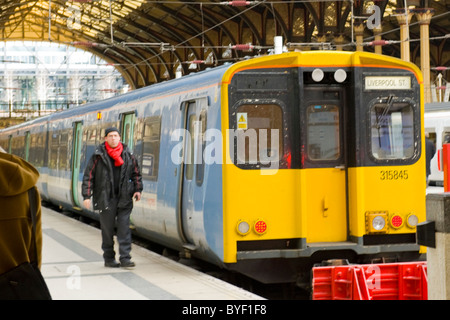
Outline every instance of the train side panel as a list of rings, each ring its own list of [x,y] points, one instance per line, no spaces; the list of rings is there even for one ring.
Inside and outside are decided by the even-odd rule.
[[[136,202],[132,215],[132,221],[136,232],[140,235],[178,250],[193,250],[192,254],[219,264],[222,256],[222,233],[217,231],[222,226],[222,199],[220,161],[209,163],[202,156],[208,152],[216,153],[214,145],[207,148],[208,143],[194,143],[195,153],[199,153],[193,164],[180,157],[185,146],[182,139],[196,138],[196,133],[189,130],[189,115],[205,128],[200,128],[202,137],[208,130],[217,131],[217,125],[220,121],[220,102],[218,77],[212,73],[208,77],[204,77],[193,83],[184,79],[171,87],[166,88],[160,96],[158,91],[148,93],[137,103],[137,121],[135,133],[136,155],[142,165],[144,188],[141,202]],[[158,159],[154,159],[146,134],[157,127],[159,131]],[[157,176],[151,175],[154,161],[158,161]],[[160,121],[160,126],[152,126],[153,121]],[[192,178],[186,179],[187,171],[191,172]],[[122,106],[120,110],[127,109]]]
[[[35,164],[41,173],[39,189],[44,198],[64,208],[98,219],[98,213],[82,208],[81,182],[85,168],[97,145],[104,141],[103,136],[106,127],[115,126],[122,129],[126,117],[132,120],[130,129],[134,132],[133,136],[126,138],[139,162],[144,175],[144,189],[141,202],[136,202],[132,214],[132,226],[137,234],[180,251],[186,247],[199,257],[220,264],[223,256],[222,219],[222,179],[220,155],[221,141],[216,140],[219,135],[210,138],[213,142],[206,151],[207,143],[196,145],[196,151],[203,153],[209,150],[209,158],[214,158],[213,163],[205,163],[205,159],[201,159],[199,164],[192,165],[195,177],[193,184],[195,192],[190,194],[187,185],[185,164],[179,163],[173,157],[173,150],[182,145],[184,141],[172,137],[175,130],[190,130],[186,125],[189,104],[198,106],[197,122],[201,121],[200,112],[204,118],[205,130],[211,129],[213,133],[220,132],[220,76],[227,67],[215,68],[215,70],[137,90],[123,96],[60,112],[43,118],[46,124],[37,128],[36,135],[47,141],[38,155],[36,148],[30,149],[34,156],[46,160]],[[26,133],[31,124],[27,123],[15,127],[3,130],[2,145],[9,146],[8,132],[19,137],[14,140],[12,152],[25,158],[26,146]],[[152,142],[152,130],[158,129],[158,155],[153,148],[156,144]],[[159,166],[157,175],[151,172],[156,162]],[[77,160],[79,162],[76,172],[72,171]],[[128,133],[122,132],[122,141]]]

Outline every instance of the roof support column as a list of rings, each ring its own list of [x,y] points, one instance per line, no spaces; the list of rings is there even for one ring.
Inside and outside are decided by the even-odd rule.
[[[355,25],[354,28],[356,40],[356,51],[363,51],[363,44],[362,46],[363,41],[364,29],[365,28],[364,24],[358,24],[360,25]]]
[[[335,35],[334,40],[335,46],[336,44],[336,49],[337,51],[341,51],[343,50],[343,46],[345,43],[346,39],[345,39],[344,35],[340,34],[339,35]]]
[[[381,23],[373,29],[375,42],[378,42],[382,40],[382,35],[381,37],[382,29]],[[374,46],[374,52],[377,54],[382,54],[382,45],[378,45],[380,44]]]
[[[400,26],[400,39],[401,43],[400,45],[401,51],[401,58],[402,60],[410,62],[410,55],[409,28],[409,24],[413,14],[409,9],[402,8],[394,10],[396,14],[397,20]]]
[[[432,102],[431,95],[430,72],[430,57],[429,34],[429,25],[432,17],[434,13],[434,9],[422,8],[415,10],[415,14],[420,26],[420,48],[421,70],[423,75],[424,83],[424,103],[428,103]]]

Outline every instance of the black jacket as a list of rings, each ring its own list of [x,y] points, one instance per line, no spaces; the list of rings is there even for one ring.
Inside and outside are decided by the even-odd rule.
[[[115,198],[114,191],[114,182],[112,165],[106,150],[104,142],[98,146],[89,161],[84,173],[82,185],[82,194],[84,199],[88,199],[93,195],[93,204],[94,210],[107,210],[111,199]],[[135,192],[142,192],[143,189],[141,173],[136,159],[124,143],[123,148],[122,157],[125,163],[121,166],[120,173],[119,200],[118,207],[125,208],[132,208],[133,204],[132,197]]]
[[[433,142],[427,138],[425,139],[426,143],[426,172],[427,178],[431,173],[430,164],[431,160],[436,152],[436,148]]]

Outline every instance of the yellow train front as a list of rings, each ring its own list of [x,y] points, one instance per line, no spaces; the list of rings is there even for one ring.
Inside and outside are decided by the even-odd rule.
[[[416,225],[425,220],[425,153],[422,129],[423,116],[422,87],[422,75],[416,66],[391,57],[360,52],[293,52],[245,61],[232,65],[223,76],[221,91],[222,98],[221,123],[224,136],[222,176],[223,200],[223,261],[229,267],[265,283],[286,282],[302,282],[302,276],[308,276],[313,264],[323,260],[339,258],[362,264],[382,257],[401,261],[418,259],[422,252],[415,239]]]

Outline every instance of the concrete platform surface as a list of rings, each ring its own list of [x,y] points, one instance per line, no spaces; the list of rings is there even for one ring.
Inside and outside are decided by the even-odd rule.
[[[132,248],[132,257],[137,266],[133,269],[113,268],[105,268],[102,256],[100,230],[63,215],[50,209],[42,207],[43,254],[42,272],[54,300],[203,300],[258,300],[263,298],[215,278],[183,265],[134,244]]]

